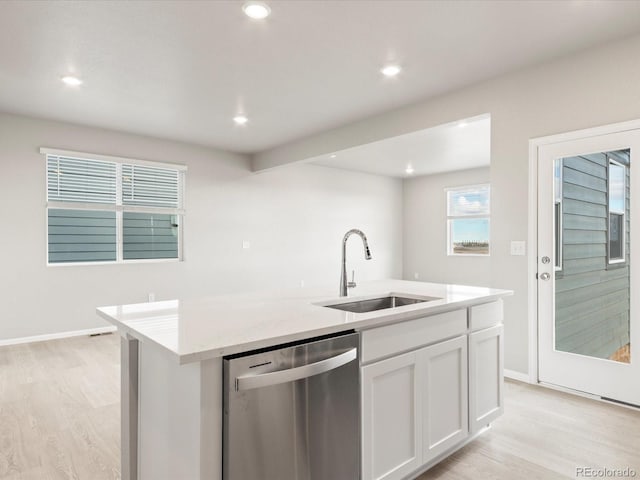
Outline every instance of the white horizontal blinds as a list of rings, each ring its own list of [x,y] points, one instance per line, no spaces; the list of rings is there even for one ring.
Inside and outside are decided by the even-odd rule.
[[[122,202],[123,206],[141,206],[171,208],[179,208],[180,195],[179,188],[179,171],[174,169],[162,168],[140,165],[122,164]]]
[[[47,195],[48,201],[111,204],[116,204],[116,164],[111,162],[51,155],[47,155]]]

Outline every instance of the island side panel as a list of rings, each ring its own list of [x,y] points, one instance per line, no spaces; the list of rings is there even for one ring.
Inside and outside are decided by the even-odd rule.
[[[184,479],[219,480],[220,476],[201,476],[201,451],[204,455],[221,456],[220,452],[206,452],[208,447],[202,444],[201,432],[204,428],[201,422],[203,417],[201,408],[202,396],[201,380],[202,366],[200,362],[180,366],[175,357],[153,344],[141,342],[139,349],[139,411],[138,476],[139,480],[169,480]],[[213,469],[208,466],[208,475]],[[206,420],[215,429],[210,420]],[[209,364],[205,370],[212,368]],[[220,408],[217,415],[221,415]]]
[[[223,424],[223,373],[222,358],[215,358],[201,362],[200,366],[201,378],[201,455],[201,475],[200,480],[222,480]]]
[[[121,474],[122,480],[137,480],[138,440],[138,355],[139,342],[135,339],[126,334],[121,334]]]

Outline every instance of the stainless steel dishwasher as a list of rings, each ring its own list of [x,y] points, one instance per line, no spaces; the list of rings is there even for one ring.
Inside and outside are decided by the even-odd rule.
[[[348,332],[327,338],[321,338],[298,344],[291,344],[224,358],[224,407],[223,480],[359,480],[360,446],[360,387],[358,353],[358,334]]]

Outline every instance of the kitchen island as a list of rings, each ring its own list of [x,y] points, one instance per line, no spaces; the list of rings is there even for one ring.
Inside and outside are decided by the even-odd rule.
[[[122,339],[122,480],[222,480],[223,380],[222,357],[341,332],[360,332],[361,397],[362,417],[361,479],[393,479],[410,478],[448,455],[477,435],[502,412],[502,298],[512,292],[486,288],[391,280],[363,283],[350,298],[340,298],[330,289],[301,289],[267,293],[215,296],[194,300],[179,300],[97,308],[97,314],[117,326]],[[429,301],[362,313],[357,313],[326,307],[335,303],[386,296],[392,294],[429,298]],[[392,423],[380,419],[391,411],[399,412]]]

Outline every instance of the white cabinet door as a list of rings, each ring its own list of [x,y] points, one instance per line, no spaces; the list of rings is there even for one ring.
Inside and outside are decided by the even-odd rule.
[[[469,401],[470,429],[471,433],[475,433],[501,415],[504,409],[503,400],[503,325],[497,326],[476,332],[469,335]]]
[[[422,366],[423,375],[422,379],[423,423],[423,464],[428,462],[437,456],[465,439],[468,435],[467,335],[465,335],[423,349],[418,352],[419,362]]]
[[[362,367],[362,480],[388,480],[401,479],[422,465],[422,389],[420,385],[420,369],[417,352],[411,352]]]

